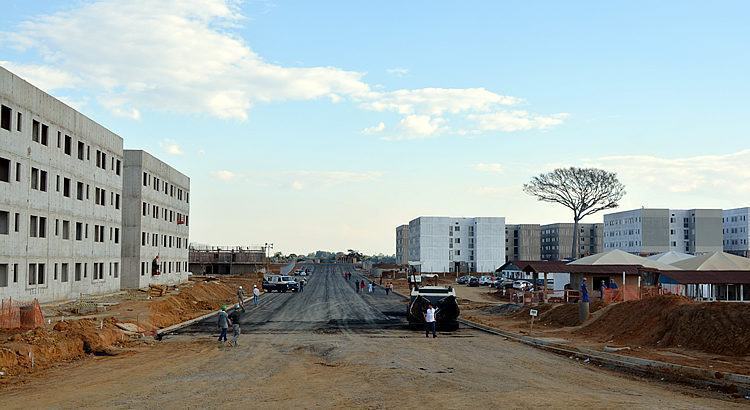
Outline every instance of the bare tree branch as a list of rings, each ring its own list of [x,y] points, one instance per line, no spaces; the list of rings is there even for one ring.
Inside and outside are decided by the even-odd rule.
[[[626,193],[624,185],[620,183],[615,173],[595,168],[571,168],[560,168],[553,171],[532,177],[529,183],[523,185],[523,189],[526,193],[535,197],[540,201],[560,204],[573,211],[574,219],[574,230],[571,257],[577,258],[578,236],[578,224],[583,218],[603,210],[615,208]]]

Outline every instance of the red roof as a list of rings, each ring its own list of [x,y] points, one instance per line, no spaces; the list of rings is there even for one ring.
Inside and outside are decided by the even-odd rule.
[[[621,275],[623,272],[628,275],[637,275],[643,272],[658,272],[657,270],[645,268],[637,265],[572,265],[559,261],[532,261],[524,263],[523,271],[529,273],[567,273],[600,274]]]

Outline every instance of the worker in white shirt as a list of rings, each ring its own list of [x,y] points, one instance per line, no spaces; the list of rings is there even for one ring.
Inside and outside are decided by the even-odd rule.
[[[430,330],[432,332],[433,338],[436,338],[436,313],[438,309],[434,308],[429,302],[427,308],[424,315],[425,321],[425,325],[426,337],[430,338],[429,337]]]
[[[258,285],[253,285],[253,292],[252,290],[253,296],[253,305],[255,305],[257,306],[259,302],[260,291],[257,286]]]

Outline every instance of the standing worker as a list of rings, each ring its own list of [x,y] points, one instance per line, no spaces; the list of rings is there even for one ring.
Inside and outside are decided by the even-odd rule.
[[[303,292],[304,291],[305,281],[306,280],[302,279],[299,284],[299,292]]]
[[[360,290],[363,294],[364,293],[365,287],[365,283],[363,279],[360,282]]]
[[[227,343],[227,332],[229,324],[229,319],[226,310],[226,305],[222,306],[218,316],[218,320],[217,324],[220,331],[220,334],[218,340],[221,347],[222,343]]]
[[[603,301],[604,299],[607,287],[607,285],[605,281],[603,280],[602,279],[600,288],[601,296],[601,300]]]
[[[244,304],[245,293],[243,287],[241,286],[240,285],[237,291],[238,305],[241,308],[243,312],[245,311]]]
[[[387,282],[385,286],[385,289],[386,295],[389,295],[390,289],[390,282]]]
[[[581,301],[584,302],[589,302],[589,296],[586,283],[587,279],[584,277],[581,283],[580,287],[581,297]]]
[[[428,302],[427,308],[424,315],[425,321],[425,325],[426,337],[429,338],[430,331],[432,332],[433,338],[436,338],[436,320],[435,318],[437,310]]]
[[[238,346],[238,339],[241,331],[240,328],[240,315],[239,310],[241,306],[237,304],[234,310],[228,317],[232,326],[233,332],[232,343],[234,347]]]
[[[259,301],[260,291],[257,286],[258,285],[253,285],[253,303],[256,307],[259,303]]]
[[[355,281],[354,285],[356,293],[359,293],[360,292],[360,288],[359,283],[358,281]]]
[[[373,293],[373,282],[369,282],[368,285],[368,293]]]

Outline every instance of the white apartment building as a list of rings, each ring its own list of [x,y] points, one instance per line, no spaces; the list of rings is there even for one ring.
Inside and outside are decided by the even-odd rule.
[[[449,217],[418,217],[409,223],[408,251],[409,257],[409,264],[413,265],[421,272],[492,272],[505,263],[505,217],[495,217],[457,218]]]
[[[643,208],[604,215],[604,251],[619,249],[633,254],[648,255],[672,251],[694,254],[701,254],[722,250],[722,209],[692,209],[688,210],[652,209]]]
[[[408,263],[408,249],[409,227],[408,225],[401,225],[396,228],[396,264],[407,265]]]
[[[187,281],[189,272],[188,264],[189,212],[190,179],[170,166],[142,150],[124,150],[124,192],[122,256],[123,260],[122,279],[122,288],[142,288],[152,284],[177,284]]]
[[[723,247],[725,252],[746,257],[750,257],[750,207],[730,209],[723,211]]]
[[[122,171],[123,141],[120,137],[0,66],[0,299],[9,297],[20,300],[38,299],[42,302],[77,298],[81,293],[92,294],[113,292],[120,289],[122,205]]]

